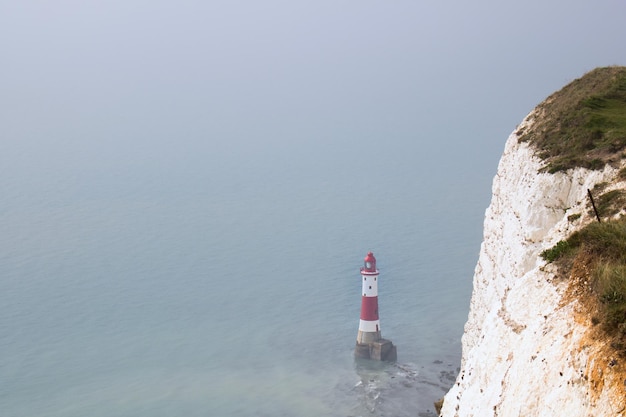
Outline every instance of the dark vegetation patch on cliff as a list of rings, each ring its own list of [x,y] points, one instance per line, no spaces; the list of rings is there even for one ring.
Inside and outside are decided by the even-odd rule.
[[[553,173],[577,167],[583,167],[591,169],[601,169],[608,163],[615,162],[624,157],[623,151],[626,147],[626,67],[613,66],[595,69],[550,96],[538,106],[533,122],[527,129],[521,128],[516,132],[522,141],[530,142],[537,150],[538,156],[546,161],[545,171]]]
[[[594,222],[574,233],[567,239],[559,242],[554,247],[543,252],[541,256],[549,262],[554,262],[564,271],[569,271],[570,276],[579,275],[585,275],[584,279],[577,279],[578,293],[587,295],[594,305],[592,309],[597,312],[592,319],[594,324],[599,325],[608,337],[613,348],[617,350],[622,356],[626,356],[626,217],[622,217],[616,220],[606,220],[601,223]]]

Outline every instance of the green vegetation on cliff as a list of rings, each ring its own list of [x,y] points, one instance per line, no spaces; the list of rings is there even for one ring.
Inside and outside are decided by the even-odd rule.
[[[517,130],[521,141],[527,141],[537,148],[539,156],[547,162],[545,170],[552,173],[576,167],[583,167],[591,169],[601,169],[608,163],[615,162],[625,156],[621,153],[626,147],[626,67],[613,66],[595,69],[550,96],[537,107],[538,112],[529,128]]]
[[[543,252],[542,257],[550,262],[555,261],[558,266],[570,272],[570,278],[577,279],[578,293],[582,297],[589,296],[597,308],[597,312],[593,318],[594,324],[600,324],[608,336],[614,348],[626,356],[626,218],[622,217],[618,220],[591,223],[579,231],[572,234],[568,239],[561,241],[554,247]]]
[[[606,191],[607,183],[601,183],[595,186],[593,192],[596,197],[596,206],[601,222],[594,221],[540,254],[547,262],[555,262],[562,274],[568,274],[580,300],[592,309],[594,324],[600,324],[614,348],[626,357],[626,216],[615,218],[626,206],[626,191],[619,189]],[[617,180],[625,180],[626,171],[622,170],[617,175]],[[595,216],[589,202],[588,213],[590,217]],[[574,221],[581,216],[572,215],[567,217]]]

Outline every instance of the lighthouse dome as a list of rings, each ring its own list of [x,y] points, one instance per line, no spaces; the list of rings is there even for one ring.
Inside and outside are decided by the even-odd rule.
[[[364,266],[363,271],[372,272],[376,272],[376,260],[372,252],[370,252],[372,251],[368,252],[364,260]]]

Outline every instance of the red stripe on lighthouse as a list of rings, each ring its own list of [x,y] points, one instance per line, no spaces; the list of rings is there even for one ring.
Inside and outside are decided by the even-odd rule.
[[[362,297],[362,302],[360,319],[368,321],[374,321],[379,319],[378,312],[378,297]]]

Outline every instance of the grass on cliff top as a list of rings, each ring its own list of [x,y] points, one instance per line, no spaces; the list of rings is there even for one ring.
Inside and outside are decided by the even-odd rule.
[[[557,265],[572,265],[578,261],[589,273],[590,282],[585,286],[585,290],[590,292],[599,307],[599,316],[594,318],[594,323],[602,324],[603,329],[612,341],[612,346],[626,356],[626,216],[618,220],[606,221],[602,223],[594,222],[579,231],[574,233],[567,239],[559,242],[554,247],[543,252],[541,256],[549,262],[557,262]]]
[[[539,114],[529,128],[517,130],[521,141],[527,141],[537,148],[539,157],[547,162],[545,170],[552,173],[578,167],[593,169],[601,169],[608,163],[617,161],[622,158],[621,152],[626,148],[626,67],[613,66],[595,69],[551,95],[538,106]]]

